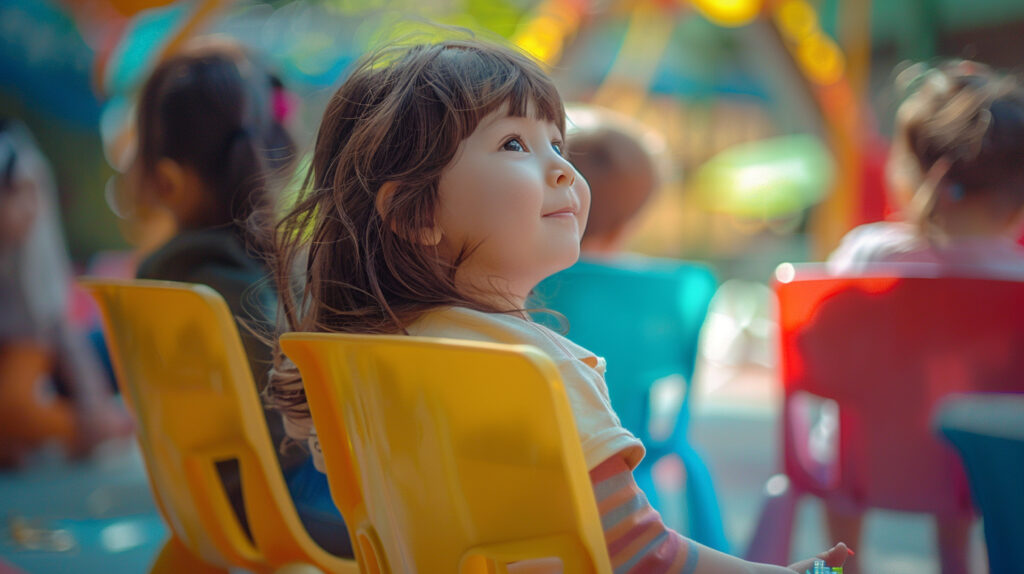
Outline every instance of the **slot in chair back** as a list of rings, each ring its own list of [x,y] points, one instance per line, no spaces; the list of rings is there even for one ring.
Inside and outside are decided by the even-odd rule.
[[[352,533],[356,555],[365,573],[504,572],[507,562],[550,556],[560,557],[567,573],[611,572],[598,511],[566,394],[556,368],[547,356],[531,347],[399,336],[293,333],[282,336],[281,345],[300,370],[325,460],[332,494]]]
[[[100,281],[86,280],[82,282],[99,303],[121,394],[136,418],[138,439],[156,501],[173,534],[153,566],[153,572],[224,571],[230,566],[266,573],[291,564],[307,564],[328,572],[357,572],[355,561],[337,558],[317,546],[307,535],[295,511],[278,462],[234,319],[222,297],[207,286],[168,282],[137,280]],[[234,513],[216,468],[216,462],[237,458],[251,541]]]
[[[936,404],[954,392],[1024,392],[1024,282],[955,277],[915,276],[927,268],[913,265],[880,267],[857,276],[830,277],[822,265],[793,266],[785,264],[776,272],[781,376],[784,389],[783,422],[783,465],[793,494],[812,493],[839,507],[856,511],[877,508],[952,516],[972,513],[967,479],[954,451],[938,439],[930,423]],[[768,532],[786,532],[787,542],[790,525],[780,529],[767,515],[774,502],[769,500],[747,557],[776,562],[785,555],[767,555]],[[839,415],[826,424],[813,413],[819,408]]]

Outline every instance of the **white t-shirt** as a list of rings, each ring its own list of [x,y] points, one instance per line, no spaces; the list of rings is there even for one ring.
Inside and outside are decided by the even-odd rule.
[[[573,413],[588,469],[592,469],[620,452],[632,469],[644,456],[644,447],[636,437],[621,425],[619,418],[612,408],[604,377],[606,361],[544,326],[514,315],[485,313],[458,307],[450,307],[429,312],[407,328],[409,334],[415,336],[438,337],[508,344],[527,344],[538,348],[552,359],[562,378]]]
[[[827,263],[829,270],[836,274],[853,274],[865,271],[868,266],[875,263],[920,263],[937,265],[941,271],[1010,279],[1024,279],[1024,248],[1007,238],[995,236],[959,237],[942,244],[930,242],[921,237],[912,224],[900,222],[878,222],[857,227],[844,236],[839,246],[829,257]]]

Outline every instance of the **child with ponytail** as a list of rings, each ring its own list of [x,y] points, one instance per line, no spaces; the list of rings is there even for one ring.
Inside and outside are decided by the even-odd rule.
[[[1018,79],[995,72],[984,65],[960,60],[926,71],[921,64],[910,67],[897,77],[911,93],[897,110],[895,132],[886,172],[891,196],[902,210],[903,221],[872,223],[849,232],[827,263],[835,273],[856,272],[873,263],[927,263],[939,266],[944,272],[1024,279],[1024,250],[1016,241],[1021,233],[1024,213],[1024,89]]]
[[[295,145],[283,123],[289,107],[282,83],[236,43],[219,39],[200,39],[158,65],[143,86],[137,109],[138,154],[126,177],[137,199],[168,211],[176,224],[177,234],[142,261],[137,273],[140,278],[207,284],[223,296],[237,321],[255,381],[261,392],[271,363],[271,349],[260,334],[273,331],[277,301],[264,260],[268,253],[269,226],[277,203],[272,192],[287,180],[296,154]],[[352,556],[342,518],[331,502],[325,478],[313,468],[309,455],[294,447],[278,456],[302,522],[320,545],[334,554]],[[237,461],[224,462],[217,467],[238,516],[245,522]],[[286,437],[280,414],[268,410],[267,423],[276,446]]]

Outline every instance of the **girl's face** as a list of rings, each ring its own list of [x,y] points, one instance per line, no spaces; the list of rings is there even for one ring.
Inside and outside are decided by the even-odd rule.
[[[528,110],[527,117],[511,117],[502,109],[485,117],[470,136],[461,142],[454,159],[442,175],[439,188],[440,202],[435,222],[441,234],[439,248],[444,256],[454,258],[463,247],[476,248],[459,269],[456,280],[468,293],[500,303],[502,296],[511,296],[514,303],[522,307],[529,292],[544,278],[573,264],[578,259],[580,238],[585,227],[590,203],[590,190],[585,180],[561,154],[562,135],[554,123],[532,118],[533,110]]]

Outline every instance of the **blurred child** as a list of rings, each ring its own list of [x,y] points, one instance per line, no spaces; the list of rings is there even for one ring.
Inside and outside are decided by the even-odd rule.
[[[1024,89],[1016,78],[1005,76],[977,63],[959,60],[924,72],[919,64],[900,75],[917,84],[897,112],[894,140],[887,167],[887,177],[891,193],[903,209],[904,221],[867,224],[851,231],[828,260],[829,268],[837,273],[858,272],[873,263],[928,263],[950,273],[1024,279],[1024,249],[1016,243],[1024,222]],[[966,572],[970,521],[940,518],[936,524],[943,573]],[[857,545],[863,517],[828,509],[831,534]],[[857,573],[855,565],[847,571]]]
[[[953,272],[1024,279],[1024,249],[1017,244],[1024,220],[1024,89],[1016,78],[999,74],[981,64],[960,60],[923,72],[921,64],[904,71],[898,79],[912,83],[910,94],[897,111],[895,132],[887,168],[887,179],[894,202],[901,208],[904,220],[863,225],[849,232],[827,263],[834,272],[857,272],[872,263],[916,262],[934,264]]]
[[[52,438],[63,442],[70,454],[84,454],[108,438],[131,435],[131,420],[112,395],[112,385],[87,338],[69,321],[68,306],[71,272],[60,224],[55,185],[50,167],[23,124],[9,120],[0,120],[0,465],[16,464],[33,448]],[[46,386],[52,375],[54,387]]]
[[[528,294],[540,280],[575,263],[591,200],[588,185],[562,154],[565,119],[562,101],[555,87],[536,62],[511,49],[472,40],[414,46],[397,52],[386,50],[363,59],[331,99],[323,117],[306,188],[279,227],[279,257],[274,267],[288,327],[299,331],[393,333],[535,345],[551,357],[564,380],[585,457],[603,515],[610,555],[618,572],[790,572],[779,566],[755,565],[699,545],[666,528],[635,483],[631,471],[644,455],[644,446],[620,424],[607,399],[603,360],[554,332],[529,320],[524,311]],[[289,431],[318,450],[299,372],[279,352],[268,394],[290,420]],[[306,260],[306,282],[300,298],[292,297],[290,272],[296,259]],[[841,565],[848,552],[842,544],[823,554],[832,565]],[[792,567],[801,573],[811,566],[807,560]]]
[[[638,129],[634,128],[623,119],[590,109],[586,115],[568,135],[567,158],[588,181],[592,194],[591,210],[581,242],[581,256],[602,259],[620,256],[638,214],[660,186],[658,170],[651,152]]]
[[[130,185],[142,198],[169,211],[178,233],[139,264],[138,277],[207,284],[223,296],[240,325],[240,332],[255,379],[261,390],[271,361],[271,350],[259,334],[272,330],[277,302],[262,259],[267,229],[262,228],[277,204],[271,190],[289,176],[296,148],[284,126],[282,84],[238,45],[224,40],[201,39],[159,64],[146,81],[139,98],[137,114],[138,154],[128,174]],[[325,479],[313,469],[308,455],[296,448],[278,455],[299,513],[311,535],[326,549],[340,555],[352,555],[338,510],[332,509]],[[239,515],[244,520],[237,462],[221,464],[219,470]],[[285,437],[281,415],[267,411],[267,424],[276,445]]]

